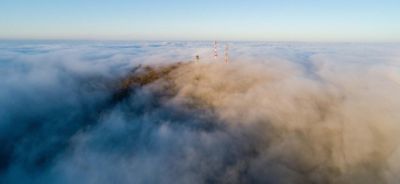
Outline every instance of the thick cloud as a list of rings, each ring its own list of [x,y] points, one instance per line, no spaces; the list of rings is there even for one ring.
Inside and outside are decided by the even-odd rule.
[[[36,42],[0,43],[0,144],[0,183],[235,183],[398,183],[400,167],[399,135],[400,131],[400,63],[400,46],[393,44],[322,44],[300,43],[231,43],[229,65],[212,59],[212,44],[205,42],[142,42],[132,43]],[[200,55],[200,63],[189,62],[196,55]],[[152,69],[139,66],[150,65]]]

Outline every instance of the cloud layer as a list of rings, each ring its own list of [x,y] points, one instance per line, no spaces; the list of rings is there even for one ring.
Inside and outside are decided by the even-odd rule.
[[[179,42],[97,43],[69,42],[39,43],[13,42],[0,44],[0,144],[0,182],[9,183],[254,183],[398,183],[400,179],[396,174],[400,171],[399,133],[400,85],[400,46],[393,44],[322,44],[300,43],[230,43],[230,64],[223,63],[221,58],[216,61],[212,59],[212,44],[205,42]],[[167,72],[162,71],[177,62],[183,62]],[[200,63],[190,62],[196,54],[200,56]],[[128,79],[132,82],[121,90],[121,84]],[[146,69],[143,65],[149,65],[153,69]]]

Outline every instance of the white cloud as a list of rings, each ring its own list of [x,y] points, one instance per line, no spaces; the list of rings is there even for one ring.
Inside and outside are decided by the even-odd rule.
[[[32,183],[278,183],[398,183],[399,162],[398,137],[400,130],[399,120],[400,98],[399,45],[376,44],[268,43],[251,43],[240,42],[230,43],[230,64],[223,63],[222,52],[217,62],[212,57],[212,43],[202,42],[159,42],[111,43],[80,43],[2,44],[0,50],[0,77],[0,142],[3,146],[0,150],[0,181],[8,183],[22,183],[26,177]],[[183,64],[163,79],[135,90],[125,100],[110,103],[116,81],[138,65],[166,65],[181,61],[193,60],[195,55],[200,55],[200,63]]]

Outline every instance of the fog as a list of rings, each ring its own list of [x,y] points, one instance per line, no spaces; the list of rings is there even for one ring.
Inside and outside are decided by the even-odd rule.
[[[223,63],[222,45],[218,59],[213,58],[212,43],[202,42],[4,42],[0,44],[0,175],[0,183],[221,183],[398,183],[400,168],[400,123],[400,44],[303,43],[278,43],[230,42],[229,63]],[[196,55],[200,55],[200,62],[193,61]]]

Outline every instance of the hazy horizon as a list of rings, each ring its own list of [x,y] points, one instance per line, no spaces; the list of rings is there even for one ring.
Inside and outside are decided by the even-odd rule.
[[[151,40],[129,39],[46,39],[24,38],[0,38],[3,43],[9,42],[14,43],[12,42],[21,43],[36,43],[40,44],[48,42],[51,43],[61,43],[63,42],[68,43],[72,42],[85,43],[92,43],[96,42],[103,43],[101,42],[108,43],[129,43],[136,42],[140,43],[145,42],[181,42],[194,43],[209,42],[211,45],[215,41],[222,43],[262,43],[269,44],[267,43],[298,44],[303,44],[301,43],[308,44],[306,43],[313,44],[379,44],[399,44],[400,41],[284,41],[262,40],[219,40],[217,39],[201,40],[155,40],[157,39]]]

